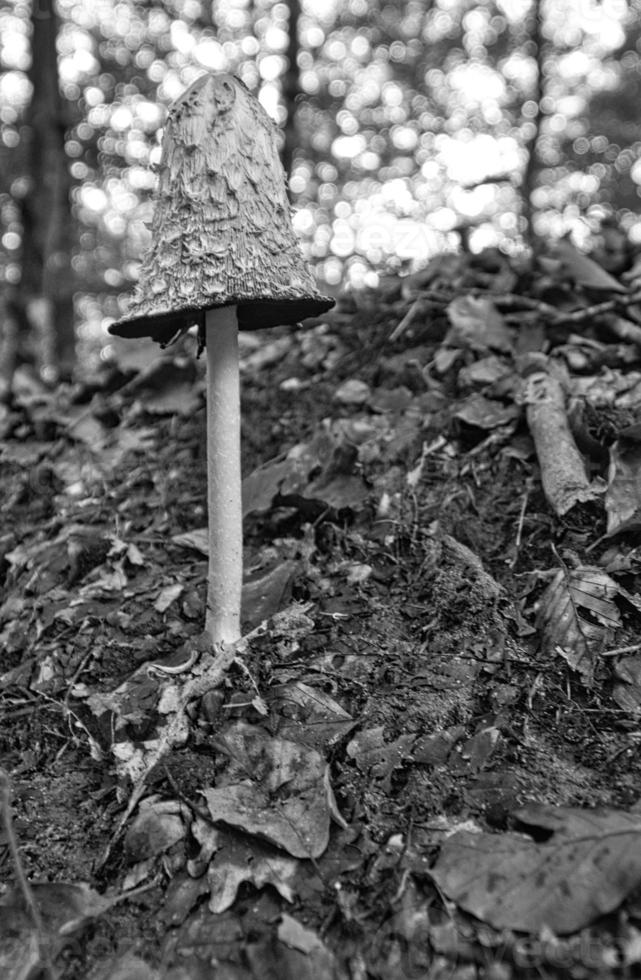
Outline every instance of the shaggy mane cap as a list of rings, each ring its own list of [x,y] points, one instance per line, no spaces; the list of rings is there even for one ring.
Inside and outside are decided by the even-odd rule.
[[[202,330],[207,309],[236,305],[239,328],[251,330],[289,324],[323,313],[331,307],[334,301],[318,292],[305,263],[293,229],[284,173],[278,154],[276,125],[242,82],[231,74],[206,75],[196,80],[170,108],[163,136],[159,183],[155,198],[151,230],[152,244],[142,263],[138,284],[126,317],[108,327],[111,334],[127,338],[148,337],[167,345],[178,333],[196,324]]]

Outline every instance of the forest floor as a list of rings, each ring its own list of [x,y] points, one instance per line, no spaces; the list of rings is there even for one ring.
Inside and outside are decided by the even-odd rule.
[[[241,337],[245,538],[244,644],[216,657],[202,643],[206,581],[205,367],[187,350],[118,346],[118,363],[91,380],[50,391],[22,370],[1,416],[0,667],[2,782],[0,973],[5,980],[185,980],[425,978],[432,980],[637,976],[641,959],[641,791],[640,494],[641,326],[633,256],[615,278],[565,245],[540,265],[520,267],[495,252],[439,256],[421,274],[385,277],[378,289],[344,296],[323,321]],[[567,469],[567,437],[581,452],[582,475]],[[532,378],[548,394],[532,396]]]

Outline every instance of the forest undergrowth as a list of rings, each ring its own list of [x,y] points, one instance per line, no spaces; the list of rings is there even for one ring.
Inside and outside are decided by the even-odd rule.
[[[222,664],[203,647],[207,562],[204,379],[189,337],[137,370],[127,367],[128,345],[118,347],[118,361],[92,378],[51,390],[22,368],[1,414],[0,669],[2,763],[7,779],[2,805],[0,973],[10,979],[59,976],[73,980],[194,980],[209,978],[396,978],[628,977],[641,963],[641,773],[639,719],[641,713],[639,431],[641,396],[641,261],[632,254],[587,258],[566,242],[535,262],[511,260],[497,252],[437,256],[419,274],[383,277],[376,290],[345,294],[332,312],[301,327],[241,336],[245,556],[244,641]]]

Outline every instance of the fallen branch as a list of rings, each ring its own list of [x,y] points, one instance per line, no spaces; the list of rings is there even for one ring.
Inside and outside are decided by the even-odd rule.
[[[522,368],[524,379],[522,397],[526,407],[528,425],[534,441],[541,472],[541,479],[545,496],[558,516],[562,516],[577,503],[593,499],[603,492],[602,488],[589,482],[583,459],[572,436],[566,413],[565,396],[561,382],[548,370],[547,359],[544,355],[533,355],[523,361]]]

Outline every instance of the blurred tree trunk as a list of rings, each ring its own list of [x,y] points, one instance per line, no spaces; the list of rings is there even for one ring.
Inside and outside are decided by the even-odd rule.
[[[15,309],[15,287],[8,287],[0,296],[0,403],[10,402],[11,397],[12,383],[20,348],[20,328]]]
[[[533,218],[535,210],[532,199],[533,193],[536,188],[541,167],[539,148],[542,120],[542,104],[545,92],[543,19],[542,0],[534,0],[528,23],[528,42],[533,54],[536,70],[535,90],[532,97],[535,107],[535,113],[528,118],[531,127],[529,136],[525,143],[527,158],[521,186],[522,204],[522,212],[525,222],[524,237],[532,247],[536,238],[533,227]]]
[[[301,11],[300,0],[287,0],[289,13],[287,57],[288,65],[283,78],[282,89],[286,115],[284,130],[284,143],[281,156],[284,169],[288,179],[291,175],[294,157],[299,144],[296,115],[298,98],[301,94],[300,76],[298,64],[299,44],[299,22]]]
[[[32,86],[32,101],[25,115],[26,183],[21,203],[23,220],[22,271],[19,302],[21,317],[28,323],[39,368],[44,377],[52,382],[70,374],[75,358],[71,256],[72,221],[70,199],[71,178],[65,148],[65,104],[60,91],[56,43],[58,24],[54,0],[32,0],[31,27],[32,64],[27,74]]]

